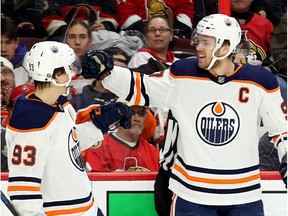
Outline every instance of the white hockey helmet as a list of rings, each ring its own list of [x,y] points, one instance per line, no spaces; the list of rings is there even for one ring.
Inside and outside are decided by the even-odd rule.
[[[52,77],[54,70],[58,68],[64,67],[65,71],[69,76],[69,78],[72,78],[73,68],[73,64],[76,60],[76,56],[73,49],[68,45],[63,43],[51,41],[43,41],[45,42],[40,42],[33,45],[33,46],[29,52],[27,58],[27,67],[28,71],[32,76],[35,81],[47,82],[51,82],[55,80]]]
[[[199,34],[214,37],[216,40],[216,46],[214,49],[212,54],[213,58],[208,68],[206,69],[211,69],[211,68],[214,64],[216,60],[219,60],[224,58],[228,56],[235,50],[241,39],[241,29],[236,19],[232,17],[228,16],[224,14],[213,14],[203,18],[198,24],[196,28],[196,33]],[[217,57],[214,55],[216,51],[220,48],[225,40],[228,40],[230,43],[230,48],[226,55],[219,57]]]

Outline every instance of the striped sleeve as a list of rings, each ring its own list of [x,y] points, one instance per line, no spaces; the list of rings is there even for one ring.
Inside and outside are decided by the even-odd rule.
[[[172,110],[169,110],[167,118],[167,123],[164,143],[162,147],[160,147],[160,164],[166,171],[171,170],[172,167],[177,156],[177,141],[179,132],[179,128],[177,120],[174,117],[171,111]]]

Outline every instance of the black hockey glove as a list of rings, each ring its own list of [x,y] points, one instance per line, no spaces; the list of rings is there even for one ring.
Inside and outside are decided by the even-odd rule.
[[[132,116],[130,107],[123,103],[119,102],[116,102],[101,106],[100,106],[90,112],[90,117],[95,126],[103,132],[101,133],[107,133],[109,129],[109,126],[115,124],[119,122],[121,126],[127,129],[131,127],[131,120]]]
[[[102,51],[91,50],[86,53],[82,58],[82,71],[81,75],[85,78],[94,78],[98,80],[102,80],[103,79],[110,74],[110,70],[112,70],[114,66],[113,58],[106,53]]]
[[[287,188],[287,152],[284,157],[283,157],[279,167],[279,171],[280,173],[286,188]]]

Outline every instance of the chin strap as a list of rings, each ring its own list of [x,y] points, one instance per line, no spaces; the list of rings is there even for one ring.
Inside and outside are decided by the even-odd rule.
[[[213,58],[212,59],[209,65],[206,69],[206,70],[210,70],[214,65],[217,60],[220,60],[225,58],[231,54],[231,53],[229,50],[224,56],[218,57],[217,56],[216,58],[215,53],[220,47],[215,47],[212,53]]]

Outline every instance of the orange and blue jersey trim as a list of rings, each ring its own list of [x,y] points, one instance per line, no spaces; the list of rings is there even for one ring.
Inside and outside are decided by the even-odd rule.
[[[260,189],[260,178],[259,165],[257,165],[240,169],[223,170],[217,169],[209,169],[200,167],[190,166],[184,163],[183,159],[178,155],[178,163],[179,164],[175,163],[173,168],[179,173],[179,176],[172,172],[171,178],[178,182],[188,189],[198,192],[202,192],[214,194],[231,194],[247,192],[254,190]],[[187,171],[192,171],[199,174],[199,176],[194,176],[190,175]],[[214,175],[222,175],[228,178],[220,178],[222,179],[213,178]],[[236,186],[229,189],[220,187],[226,185],[233,185]],[[200,177],[202,173],[207,174],[211,174],[211,178],[207,177]],[[244,177],[232,177],[240,174],[248,174]],[[196,185],[204,184],[208,187],[201,187]],[[241,186],[241,184],[245,185],[247,186]],[[182,179],[185,178],[185,181]]]
[[[17,200],[42,199],[41,191],[40,189],[41,179],[33,177],[17,176],[19,177],[9,177],[8,181],[10,185],[11,184],[14,184],[8,186],[7,191],[11,194],[10,197],[11,200]],[[27,184],[27,183],[32,185],[24,185],[23,184],[23,183]],[[25,194],[22,193],[24,192]]]
[[[90,194],[86,197],[77,199],[69,200],[58,201],[48,202],[44,202],[43,206],[45,210],[45,214],[50,216],[55,215],[60,215],[67,214],[67,215],[84,212],[91,208],[93,206],[94,202],[93,196],[91,191]],[[68,206],[74,206],[74,207],[65,209]],[[59,207],[58,210],[55,210],[55,207]],[[52,206],[54,210],[49,210]],[[79,206],[80,207],[75,207],[77,206]]]
[[[277,81],[274,75],[265,69],[261,67],[257,67],[246,64],[235,64],[235,70],[231,74],[224,76],[226,81],[219,83],[218,80],[218,76],[213,75],[206,70],[202,69],[198,67],[198,59],[182,59],[184,60],[174,62],[170,68],[170,76],[176,79],[189,79],[213,81],[219,84],[223,84],[229,82],[233,82],[248,83],[262,88],[267,92],[274,92],[278,90],[279,86]]]
[[[150,102],[150,100],[145,88],[144,81],[144,74],[130,71],[131,75],[130,88],[129,92],[125,100],[130,101],[134,104],[137,105],[139,105],[141,101],[141,97],[145,98],[144,99],[144,106],[149,106]],[[136,100],[132,101],[132,98],[135,94],[135,99]],[[134,90],[134,87],[136,89],[136,93]]]

